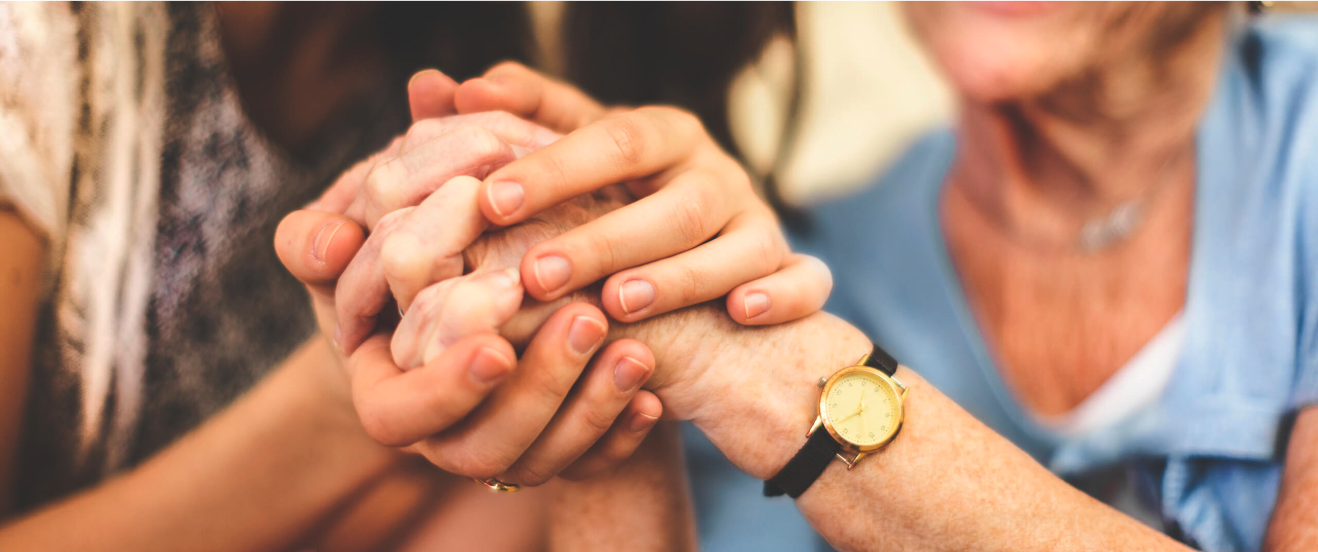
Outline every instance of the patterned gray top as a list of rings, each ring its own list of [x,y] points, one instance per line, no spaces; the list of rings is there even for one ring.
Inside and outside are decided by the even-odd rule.
[[[310,201],[347,166],[378,149],[408,123],[403,87],[401,71],[386,67],[378,87],[341,116],[314,149],[313,159],[296,159],[269,142],[245,115],[225,61],[213,8],[210,4],[48,4],[0,3],[0,201],[13,207],[49,237],[46,286],[41,307],[18,476],[20,507],[32,507],[95,483],[150,456],[231,402],[279,363],[315,330],[304,290],[281,267],[271,245],[275,227],[284,214]]]

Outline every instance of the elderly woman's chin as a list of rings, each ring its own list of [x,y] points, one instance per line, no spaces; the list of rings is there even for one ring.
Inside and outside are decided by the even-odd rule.
[[[962,32],[955,25],[940,29],[930,29],[920,36],[928,55],[954,89],[967,100],[973,102],[993,102],[1024,98],[1043,94],[1071,76],[1081,72],[1088,57],[1085,53],[1089,48],[1077,37],[1052,37],[1024,31],[1014,32],[1010,29],[966,29]]]
[[[976,103],[995,103],[1023,99],[1043,94],[1062,79],[1060,64],[1052,63],[1045,56],[1035,55],[1029,52],[1012,52],[1010,48],[996,48],[971,51],[934,52],[941,70],[949,83],[965,101]]]

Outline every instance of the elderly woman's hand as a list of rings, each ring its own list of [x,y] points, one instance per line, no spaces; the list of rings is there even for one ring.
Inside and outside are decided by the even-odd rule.
[[[390,290],[379,268],[380,245],[400,227],[410,231],[400,235],[458,238],[454,272],[428,273],[440,281],[425,303],[433,306],[438,295],[457,294],[466,299],[466,310],[423,308],[407,320],[433,322],[441,337],[422,350],[404,341],[390,347],[391,333],[372,334],[343,361],[351,378],[353,404],[367,432],[383,444],[411,448],[453,473],[484,478],[503,472],[517,460],[530,473],[518,482],[538,483],[559,472],[578,478],[606,469],[631,456],[663,410],[652,394],[640,390],[655,364],[649,350],[635,341],[614,342],[598,355],[609,321],[591,305],[569,305],[558,310],[542,309],[533,330],[521,331],[518,343],[527,347],[519,363],[510,343],[492,332],[520,306],[522,294],[516,271],[495,270],[497,263],[513,267],[520,258],[500,254],[499,237],[488,241],[492,247],[465,250],[485,226],[475,203],[476,179],[459,179],[449,186],[439,186],[455,175],[482,175],[511,158],[515,149],[536,147],[557,136],[520,119],[493,113],[421,121],[384,151],[346,173],[310,210],[289,214],[276,235],[276,247],[284,263],[310,290],[322,330],[329,336],[338,323],[336,304],[345,297],[373,296],[377,313],[386,303]],[[398,190],[429,195],[416,207],[392,211],[377,208],[399,198],[377,192]],[[425,112],[416,90],[443,78],[437,73],[412,81],[413,113]],[[428,231],[442,222],[470,231],[448,234]],[[464,276],[464,266],[486,267]],[[381,186],[379,182],[400,180],[402,186]],[[422,99],[443,95],[420,93]],[[368,239],[362,225],[372,228]]]
[[[653,371],[654,358],[642,343],[625,338],[604,346],[609,319],[593,305],[568,300],[595,298],[593,293],[561,298],[549,304],[523,298],[516,266],[528,248],[625,204],[630,197],[618,187],[573,199],[514,227],[473,236],[473,242],[459,252],[468,273],[433,284],[414,296],[390,342],[395,365],[402,367],[426,365],[472,333],[498,332],[524,351],[517,372],[459,425],[449,429],[435,426],[405,438],[423,437],[414,447],[442,468],[462,473],[474,467],[454,460],[473,453],[482,455],[478,468],[511,483],[538,484],[559,473],[575,478],[598,471],[630,456],[662,410],[655,396],[640,389]],[[443,185],[444,202],[427,201],[398,215],[397,228],[407,228],[383,238],[391,244],[413,233],[440,232],[457,217],[453,205],[466,205],[476,219],[476,194],[481,181],[460,176]],[[381,404],[398,412],[397,425],[431,416],[424,404],[407,413],[381,396]],[[592,353],[600,347],[604,350],[586,367]]]
[[[512,229],[485,234],[460,253],[471,272],[441,281],[417,295],[396,333],[376,332],[347,358],[354,405],[368,433],[383,444],[403,447],[426,456],[433,463],[450,472],[480,478],[499,476],[509,483],[538,484],[557,474],[577,478],[605,470],[630,456],[660,416],[662,408],[654,394],[640,390],[655,367],[652,353],[635,339],[604,342],[610,322],[596,307],[583,303],[539,305],[532,301],[516,320],[509,320],[523,304],[515,265],[529,246],[624,203],[622,194],[601,192],[572,201]],[[394,234],[378,228],[401,228],[425,232],[428,224],[451,222],[435,210],[449,208],[450,202],[428,202],[386,218],[362,246],[362,230],[344,216],[313,210],[294,212],[280,225],[276,246],[290,271],[309,284],[325,325],[333,325],[333,271],[349,257],[353,265],[376,262],[359,253]],[[459,176],[441,188],[453,204],[466,204],[477,219],[475,196],[480,181]],[[502,330],[525,350],[518,362],[510,342],[493,331]]]

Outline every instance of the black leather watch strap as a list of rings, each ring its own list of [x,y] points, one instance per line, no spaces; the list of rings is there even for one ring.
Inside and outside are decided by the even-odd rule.
[[[898,362],[878,345],[875,344],[872,351],[866,361],[864,365],[872,367],[877,369],[889,376],[893,376],[898,366]]]
[[[764,483],[764,495],[769,497],[785,494],[793,498],[799,497],[822,473],[840,450],[840,445],[824,428],[819,428],[808,439],[805,445],[801,448],[778,474]]]
[[[764,495],[772,497],[786,494],[794,498],[800,497],[823,472],[841,449],[841,445],[822,426],[810,436],[805,444],[782,469],[778,474],[764,483]],[[876,343],[863,365],[877,369],[889,376],[893,376],[899,363]]]

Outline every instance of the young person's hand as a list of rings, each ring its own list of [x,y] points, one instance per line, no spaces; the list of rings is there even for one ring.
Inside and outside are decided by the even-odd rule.
[[[413,115],[419,122],[407,137],[357,170],[357,177],[338,184],[315,207],[348,214],[371,229],[390,212],[420,205],[446,178],[462,174],[484,179],[478,201],[485,219],[502,226],[517,223],[570,198],[623,181],[639,202],[536,247],[521,263],[521,279],[532,296],[542,301],[557,298],[608,276],[602,291],[602,308],[617,320],[632,321],[725,295],[730,317],[746,325],[776,324],[820,310],[833,284],[827,267],[812,257],[790,253],[772,210],[756,197],[744,170],[715,144],[692,115],[672,108],[656,107],[610,112],[576,89],[543,77],[518,64],[506,63],[460,86],[435,70],[419,73],[408,86]],[[415,236],[419,243],[396,245],[377,269],[369,289],[352,287],[340,307],[342,345],[349,352],[374,329],[377,316],[390,304],[387,288],[404,308],[418,289],[459,273],[452,264],[467,234],[456,240],[443,233]],[[483,223],[464,219],[452,225],[470,229]],[[491,117],[487,120],[452,118],[455,109],[466,117]],[[555,144],[556,132],[571,132],[571,137]],[[517,207],[497,206],[495,200],[520,202]],[[518,147],[499,147],[495,138]],[[522,151],[532,152],[512,163]]]
[[[521,293],[515,271],[489,268],[438,283],[463,301],[434,301],[427,294],[403,325],[420,323],[437,337],[422,348],[402,341],[389,332],[376,332],[342,361],[351,381],[352,403],[367,433],[381,443],[418,453],[451,473],[483,479],[514,471],[510,483],[538,484],[557,474],[578,478],[604,471],[631,456],[660,416],[663,408],[653,394],[639,389],[653,371],[654,357],[645,346],[631,339],[604,343],[609,321],[598,309],[584,303],[540,309],[535,327],[518,338],[525,351],[519,360],[511,343],[491,330],[518,309]],[[276,233],[276,248],[287,269],[306,284],[314,300],[321,330],[327,335],[335,327],[334,286],[345,267],[357,257],[366,236],[360,226],[341,214],[303,209],[286,217]],[[489,248],[481,255],[492,264],[506,258]],[[476,180],[465,186],[474,192]]]
[[[458,87],[452,98],[458,113],[509,112],[567,135],[562,139],[491,172],[482,183],[479,206],[487,219],[499,226],[514,225],[568,199],[617,183],[625,183],[638,201],[533,248],[521,263],[521,274],[529,293],[538,300],[552,300],[607,277],[601,297],[605,310],[617,320],[632,321],[725,296],[728,314],[739,323],[750,325],[774,324],[806,316],[821,309],[833,284],[828,269],[815,258],[791,253],[773,211],[755,195],[748,175],[738,163],[719,148],[694,115],[668,106],[608,110],[571,86],[544,77],[516,63],[504,63]]]

